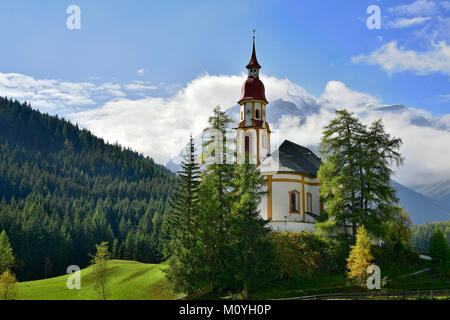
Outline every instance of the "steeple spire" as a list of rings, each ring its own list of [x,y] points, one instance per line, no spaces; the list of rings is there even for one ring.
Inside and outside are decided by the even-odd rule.
[[[261,67],[259,64],[256,56],[255,41],[256,35],[255,37],[256,30],[253,30],[253,44],[252,55],[249,64],[245,67],[248,69],[261,69]]]

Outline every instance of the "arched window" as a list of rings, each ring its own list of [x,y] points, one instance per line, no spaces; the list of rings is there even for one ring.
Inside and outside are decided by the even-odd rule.
[[[260,111],[258,110],[257,109],[255,113],[256,119],[260,119]]]
[[[290,192],[289,193],[289,199],[290,201],[289,206],[290,210],[290,214],[298,214],[300,213],[299,206],[299,202],[300,194],[298,191],[294,190]]]
[[[307,201],[306,206],[306,210],[308,213],[312,213],[312,195],[309,191],[306,195],[306,199]]]
[[[249,160],[250,146],[250,140],[249,136],[246,136],[245,139],[245,163],[248,164],[249,164]]]

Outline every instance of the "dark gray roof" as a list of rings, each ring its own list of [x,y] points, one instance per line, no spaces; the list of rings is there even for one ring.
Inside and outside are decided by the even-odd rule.
[[[261,172],[293,172],[302,173],[316,177],[321,164],[321,159],[317,156],[309,149],[294,143],[286,139],[277,150],[260,165]]]

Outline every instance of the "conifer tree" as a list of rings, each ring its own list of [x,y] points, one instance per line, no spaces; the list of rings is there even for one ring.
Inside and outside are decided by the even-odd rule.
[[[164,224],[164,233],[168,239],[164,245],[164,253],[168,261],[168,267],[166,271],[168,277],[173,283],[176,289],[186,292],[191,292],[193,287],[192,280],[192,274],[195,270],[193,264],[193,256],[192,251],[195,244],[195,234],[194,221],[198,212],[198,208],[200,181],[200,169],[195,157],[195,147],[192,135],[190,141],[183,155],[182,169],[178,174],[178,183],[173,194],[169,212],[166,217]]]
[[[358,222],[358,213],[357,196],[360,183],[360,172],[358,164],[361,151],[361,140],[364,133],[364,128],[357,118],[345,110],[335,112],[337,116],[325,129],[321,142],[319,151],[322,157],[325,161],[319,170],[318,174],[321,185],[320,191],[322,197],[327,204],[327,208],[326,213],[332,218],[332,222],[324,225],[331,229],[338,230],[347,234],[349,223],[352,227],[352,234],[355,235]],[[318,228],[322,227],[319,223]]]
[[[398,150],[402,143],[401,139],[391,137],[389,133],[385,132],[384,126],[381,120],[377,120],[371,124],[369,128],[363,131],[360,154],[360,162],[359,167],[360,173],[359,208],[360,216],[357,223],[364,224],[370,233],[379,237],[385,237],[390,222],[396,219],[402,214],[401,209],[397,204],[399,200],[394,189],[391,184],[391,176],[393,172],[391,168],[394,165],[399,166],[403,163],[403,159]]]
[[[197,238],[197,244],[195,254],[199,263],[196,269],[198,273],[197,290],[209,286],[218,294],[242,292],[244,297],[248,299],[248,291],[264,281],[268,281],[271,268],[272,255],[271,244],[268,237],[269,231],[266,221],[259,216],[258,206],[263,194],[264,179],[254,165],[238,165],[226,162],[226,154],[229,150],[215,149],[214,152],[223,152],[222,162],[209,164],[203,175],[200,189],[199,214],[196,220]],[[210,120],[210,126],[207,130],[214,130],[224,133],[227,125],[230,121],[227,115],[218,106]],[[222,144],[226,146],[226,139]]]
[[[336,118],[325,128],[319,151],[324,160],[318,174],[321,185],[320,190],[322,199],[327,203],[327,207],[317,226],[320,233],[329,235],[348,234],[348,226],[352,227],[351,236],[355,237],[357,226],[364,225],[370,234],[382,238],[386,236],[389,224],[399,214],[398,201],[395,191],[391,184],[392,165],[402,165],[403,159],[398,151],[402,142],[400,139],[391,137],[385,130],[381,120],[376,121],[368,128],[361,123],[356,116],[345,110],[336,111]]]
[[[347,260],[348,278],[353,281],[357,285],[364,286],[367,278],[367,268],[371,265],[374,258],[371,253],[371,241],[364,226],[360,226],[358,229],[356,239],[356,243],[353,247],[352,245],[351,248],[350,254]]]
[[[227,127],[232,121],[224,111],[218,105],[209,120],[209,127],[205,129],[205,133],[209,133],[208,139],[204,142],[203,147],[209,151],[213,159],[207,159],[207,164],[202,177],[199,200],[199,214],[196,224],[198,240],[197,257],[203,256],[205,260],[198,267],[197,271],[205,276],[198,282],[198,289],[209,286],[214,286],[216,290],[224,292],[233,288],[231,284],[234,270],[233,266],[234,256],[229,249],[232,205],[233,198],[232,190],[236,164],[232,161],[228,161],[227,138],[226,133]]]
[[[267,193],[262,189],[266,183],[266,178],[262,176],[255,166],[251,164],[237,165],[233,186],[233,200],[231,228],[230,232],[232,241],[231,246],[234,258],[234,278],[236,281],[236,287],[241,288],[244,299],[248,299],[249,288],[254,288],[263,284],[263,282],[271,280],[270,270],[273,270],[273,259],[271,242],[269,238],[270,230],[268,226],[268,222],[259,215],[258,206],[262,196]]]
[[[0,274],[1,274],[10,269],[14,266],[15,260],[13,251],[8,237],[5,230],[3,230],[0,235]]]
[[[430,236],[429,254],[433,259],[433,264],[440,269],[445,266],[448,262],[450,253],[448,244],[444,234],[440,228],[436,228],[431,237]]]

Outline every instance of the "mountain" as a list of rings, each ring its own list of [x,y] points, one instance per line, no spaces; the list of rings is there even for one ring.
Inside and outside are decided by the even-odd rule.
[[[160,228],[171,190],[176,180],[176,176],[163,166],[157,164],[151,159],[117,145],[109,145],[86,130],[82,130],[65,120],[35,111],[27,104],[0,98],[0,230],[6,230],[18,262],[14,270],[20,281],[64,274],[68,265],[88,266],[90,260],[89,255],[101,241],[108,241],[114,257],[152,263],[160,262]]]
[[[433,222],[450,221],[450,210],[442,203],[410,189],[392,180],[392,185],[396,190],[400,200],[400,204],[409,215],[414,224],[422,224],[426,222],[433,223]]]
[[[438,183],[429,185],[425,185],[417,188],[417,191],[422,194],[438,201],[445,205],[448,208],[450,208],[450,181],[445,181]]]

